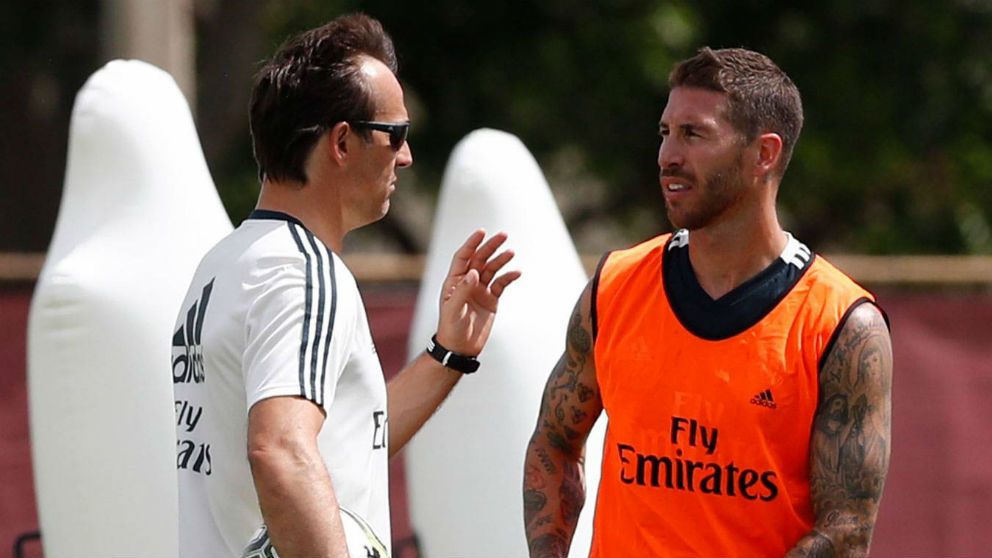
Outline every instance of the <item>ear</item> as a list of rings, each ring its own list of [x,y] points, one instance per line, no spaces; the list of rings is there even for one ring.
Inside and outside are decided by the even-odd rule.
[[[766,176],[773,174],[777,171],[782,154],[782,150],[783,144],[782,139],[778,134],[769,132],[759,135],[757,139],[758,147],[756,166],[757,173],[761,176]]]
[[[328,146],[330,158],[341,166],[347,161],[350,151],[349,138],[352,134],[350,125],[346,122],[337,122],[328,133]]]

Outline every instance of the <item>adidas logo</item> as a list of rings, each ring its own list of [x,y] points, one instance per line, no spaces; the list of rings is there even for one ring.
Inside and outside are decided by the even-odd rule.
[[[767,407],[773,409],[778,408],[775,402],[770,389],[767,389],[754,396],[750,401],[751,404]]]
[[[214,278],[203,288],[200,299],[194,302],[187,312],[185,321],[174,334],[172,344],[173,357],[172,362],[174,384],[185,383],[201,383],[205,381],[205,375],[201,344],[201,337],[205,313],[209,302],[214,280]]]

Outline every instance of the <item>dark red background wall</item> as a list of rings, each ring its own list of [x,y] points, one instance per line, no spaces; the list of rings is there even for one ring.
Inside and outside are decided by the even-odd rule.
[[[881,290],[879,300],[890,316],[895,357],[894,408],[892,461],[872,549],[873,556],[987,556],[992,545],[992,417],[992,295],[954,292],[910,292]],[[11,551],[17,535],[38,529],[31,470],[25,377],[26,326],[31,294],[31,286],[0,286],[0,425],[0,550],[0,554]],[[396,372],[405,362],[407,335],[417,291],[415,285],[375,285],[363,287],[373,332],[387,376]],[[395,554],[399,558],[414,555],[401,459],[391,463]],[[28,555],[41,555],[43,548],[33,541],[24,547]]]

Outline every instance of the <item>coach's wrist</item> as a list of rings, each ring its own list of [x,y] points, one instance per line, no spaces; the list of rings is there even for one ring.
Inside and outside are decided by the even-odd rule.
[[[480,364],[477,357],[463,354],[450,350],[439,342],[435,333],[430,339],[425,350],[428,355],[436,361],[446,367],[464,374],[470,374],[475,372],[479,368]]]

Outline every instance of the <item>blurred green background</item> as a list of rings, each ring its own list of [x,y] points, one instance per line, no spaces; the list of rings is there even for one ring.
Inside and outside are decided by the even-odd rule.
[[[381,20],[394,39],[414,125],[410,139],[417,164],[400,176],[401,196],[387,219],[357,237],[377,250],[418,253],[426,250],[431,209],[450,150],[468,131],[484,126],[518,134],[542,165],[580,252],[596,252],[625,245],[669,229],[657,183],[657,122],[667,97],[666,80],[673,63],[703,47],[743,46],[768,54],[795,80],[803,96],[807,121],[779,195],[783,225],[818,251],[875,254],[990,254],[992,245],[992,0],[826,0],[800,8],[796,2],[761,0],[727,2],[542,0],[470,3],[459,0],[410,1],[196,0],[193,4],[196,75],[194,112],[205,156],[232,221],[238,224],[252,208],[258,189],[247,130],[247,105],[253,71],[290,35],[349,11],[363,11]],[[101,24],[111,3],[94,0],[52,0],[45,2],[8,2],[0,6],[0,170],[0,251],[45,251],[53,231],[62,186],[68,125],[74,95],[87,77],[101,66]]]

